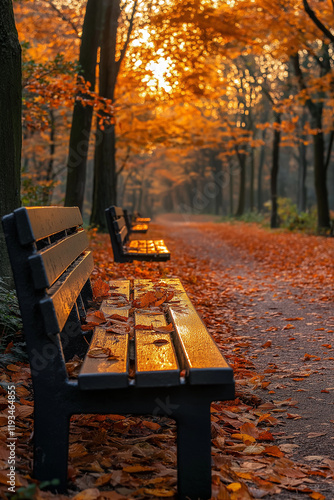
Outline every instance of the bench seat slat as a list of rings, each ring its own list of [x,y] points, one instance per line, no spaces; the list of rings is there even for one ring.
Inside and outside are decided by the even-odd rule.
[[[172,340],[170,333],[152,332],[151,330],[139,329],[135,329],[136,367],[136,382],[138,386],[159,386],[178,385],[180,382],[180,372]],[[135,312],[135,325],[156,326],[166,326],[166,321],[163,314],[155,315]]]
[[[233,383],[233,371],[224,359],[212,337],[207,331],[205,326],[191,302],[184,289],[181,283],[178,279],[165,280],[175,289],[176,294],[175,298],[180,301],[178,305],[170,305],[169,310],[172,321],[175,328],[175,347],[180,357],[183,358],[190,382],[196,384],[217,383]]]
[[[14,211],[19,240],[22,245],[29,244],[72,227],[76,227],[82,225],[82,217],[78,207],[22,207]]]
[[[148,223],[152,220],[150,218],[138,217],[136,217],[134,221],[136,223]]]
[[[47,292],[49,296],[41,300],[39,304],[44,321],[46,330],[49,335],[59,333],[63,328],[75,302],[83,287],[89,278],[94,266],[93,258],[91,252],[87,251],[83,256],[78,259],[68,270],[64,275],[64,279],[58,280],[61,282],[56,282]]]
[[[79,389],[87,390],[128,387],[129,340],[129,334],[114,334],[106,333],[104,329],[96,326],[91,343],[78,377]],[[129,303],[130,291],[130,280],[110,281],[111,289],[111,294],[109,299],[103,301],[100,309],[106,317],[116,314],[121,316],[128,317],[130,307]],[[111,352],[118,359],[112,360],[90,357],[89,352],[95,347],[109,348]]]
[[[140,233],[146,233],[148,230],[148,225],[146,224],[136,224],[132,226],[131,227],[131,232]]]
[[[29,262],[32,270],[32,274],[35,286],[37,289],[48,288],[55,282],[64,271],[79,255],[85,251],[89,244],[86,232],[82,230],[59,241],[45,250],[43,250],[34,255],[29,258]]]

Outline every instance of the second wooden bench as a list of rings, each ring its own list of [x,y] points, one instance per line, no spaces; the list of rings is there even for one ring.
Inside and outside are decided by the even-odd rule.
[[[135,260],[144,261],[166,261],[170,259],[170,253],[163,240],[147,240],[143,239],[139,240],[129,240],[129,233],[123,209],[115,206],[110,206],[105,212],[109,232],[114,256],[115,262],[131,262]]]

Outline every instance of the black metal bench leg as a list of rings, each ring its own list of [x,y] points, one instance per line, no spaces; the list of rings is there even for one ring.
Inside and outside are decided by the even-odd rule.
[[[206,402],[204,405],[201,401],[197,400],[193,405],[187,405],[185,412],[178,412],[177,421],[177,445],[178,467],[178,500],[205,500],[211,498],[211,436],[210,405]],[[185,402],[182,406],[186,406]]]
[[[58,484],[48,488],[60,492],[65,492],[67,487],[68,452],[69,438],[69,418],[65,414],[61,414],[52,406],[45,404],[45,408],[35,410],[34,437],[34,477],[41,481],[51,481],[57,478]]]

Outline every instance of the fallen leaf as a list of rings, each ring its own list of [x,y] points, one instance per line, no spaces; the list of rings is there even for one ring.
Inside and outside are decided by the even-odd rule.
[[[106,358],[109,360],[115,360],[119,358],[113,354],[112,353],[110,349],[111,348],[97,346],[90,349],[89,350],[87,356],[93,358]]]
[[[72,500],[95,500],[100,496],[100,492],[99,489],[95,488],[91,488],[84,490],[73,497],[72,496]]]
[[[150,466],[134,465],[130,466],[127,466],[122,469],[124,472],[135,473],[150,472],[155,470],[155,468]]]
[[[326,432],[311,432],[307,434],[307,438],[315,438],[323,436],[327,434]]]
[[[157,339],[153,341],[153,344],[160,345],[169,343],[169,341],[165,339]]]
[[[171,490],[163,489],[151,489],[145,488],[144,491],[144,493],[158,497],[174,497],[175,495],[175,491]]]

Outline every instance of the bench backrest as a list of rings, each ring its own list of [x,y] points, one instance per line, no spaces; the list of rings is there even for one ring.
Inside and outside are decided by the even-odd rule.
[[[44,378],[47,384],[59,383],[68,379],[65,364],[66,351],[70,357],[76,352],[81,343],[84,344],[80,327],[80,316],[85,315],[85,308],[92,297],[90,282],[90,275],[94,266],[92,254],[88,249],[88,239],[86,233],[82,228],[82,218],[78,207],[37,207],[25,208],[21,207],[3,218],[2,222],[7,246],[14,277],[33,378],[38,377],[40,386]]]
[[[111,206],[105,210],[106,218],[114,255],[114,260],[117,261],[124,253],[124,249],[123,247],[126,243],[128,241],[129,233],[123,209],[120,207],[115,206]]]

